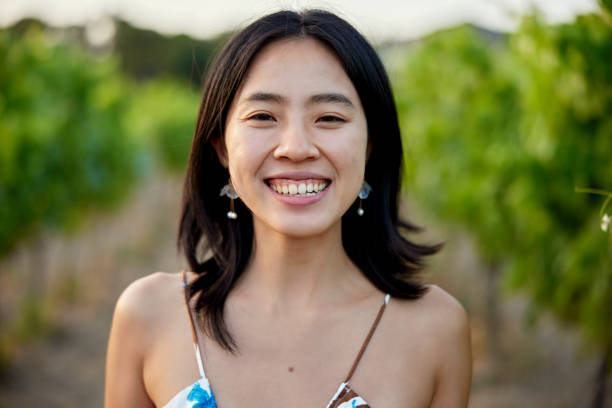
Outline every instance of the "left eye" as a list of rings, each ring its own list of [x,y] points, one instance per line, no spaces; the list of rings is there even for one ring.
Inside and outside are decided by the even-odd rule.
[[[325,115],[327,116],[323,116],[317,120],[327,122],[345,122],[345,120],[339,117],[330,115]]]
[[[273,120],[273,117],[270,115],[266,113],[257,113],[248,118],[250,120],[264,121]]]

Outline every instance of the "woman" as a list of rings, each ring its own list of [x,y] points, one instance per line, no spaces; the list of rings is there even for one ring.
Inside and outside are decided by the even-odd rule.
[[[132,283],[118,299],[109,340],[105,397],[107,407],[346,407],[466,407],[472,375],[468,317],[459,303],[437,286],[421,284],[416,277],[425,256],[435,253],[440,247],[414,244],[400,235],[399,228],[415,231],[416,227],[399,220],[397,202],[402,155],[397,116],[387,77],[375,51],[351,25],[329,12],[312,10],[299,13],[286,11],[264,16],[240,32],[227,44],[211,69],[205,85],[186,176],[179,239],[192,271],[181,274],[156,273]]]

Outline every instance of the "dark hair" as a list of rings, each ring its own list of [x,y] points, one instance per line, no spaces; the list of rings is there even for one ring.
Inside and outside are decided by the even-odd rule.
[[[370,153],[365,171],[365,178],[373,189],[365,204],[367,210],[363,218],[357,215],[355,204],[342,216],[342,240],[346,253],[371,282],[383,292],[405,299],[418,299],[425,293],[426,287],[417,280],[417,273],[423,266],[422,257],[438,252],[442,245],[418,245],[400,235],[400,227],[409,231],[420,231],[419,227],[398,219],[398,193],[401,183],[403,153],[395,104],[384,67],[371,45],[348,22],[329,12],[320,10],[307,10],[302,12],[280,11],[260,18],[236,34],[221,51],[207,75],[184,183],[183,202],[178,237],[178,247],[183,249],[191,269],[199,275],[188,287],[189,299],[198,293],[195,309],[205,331],[227,350],[234,352],[236,345],[223,319],[224,303],[231,289],[244,270],[251,254],[253,241],[253,220],[250,211],[238,199],[236,204],[237,220],[227,219],[228,199],[219,197],[219,191],[228,181],[229,173],[219,160],[211,141],[222,141],[228,111],[254,57],[264,46],[276,40],[298,37],[312,38],[327,46],[338,58],[357,91],[366,116]]]

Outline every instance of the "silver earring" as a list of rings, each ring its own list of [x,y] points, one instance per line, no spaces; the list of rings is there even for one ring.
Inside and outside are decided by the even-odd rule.
[[[234,207],[234,199],[238,199],[238,195],[234,188],[230,179],[226,185],[224,185],[220,192],[220,196],[226,196],[230,198],[230,211],[227,212],[227,218],[232,219],[237,219],[237,214]]]
[[[372,190],[371,186],[365,181],[364,181],[361,189],[358,195],[359,199],[360,199],[359,203],[359,207],[357,211],[358,216],[363,216],[364,212],[364,211],[362,207],[362,200],[367,198]]]

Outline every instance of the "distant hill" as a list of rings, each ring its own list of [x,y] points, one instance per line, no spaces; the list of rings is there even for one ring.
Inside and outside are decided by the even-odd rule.
[[[116,24],[116,32],[114,42],[114,50],[121,59],[124,70],[135,78],[147,78],[160,75],[171,75],[188,79],[191,83],[200,85],[201,79],[212,58],[229,38],[232,33],[226,33],[210,40],[198,40],[185,35],[165,36],[151,30],[137,28],[122,20],[118,20]]]
[[[166,36],[152,30],[138,28],[121,19],[114,19],[115,33],[110,43],[105,45],[104,49],[94,46],[87,41],[86,30],[85,26],[53,27],[40,20],[32,18],[26,18],[4,29],[21,34],[30,29],[36,28],[46,30],[55,38],[89,49],[93,52],[111,52],[119,58],[123,71],[130,76],[136,79],[146,79],[157,76],[170,76],[184,79],[197,86],[201,85],[202,77],[213,56],[230,37],[232,33],[225,33],[209,40],[195,39],[185,35]]]

